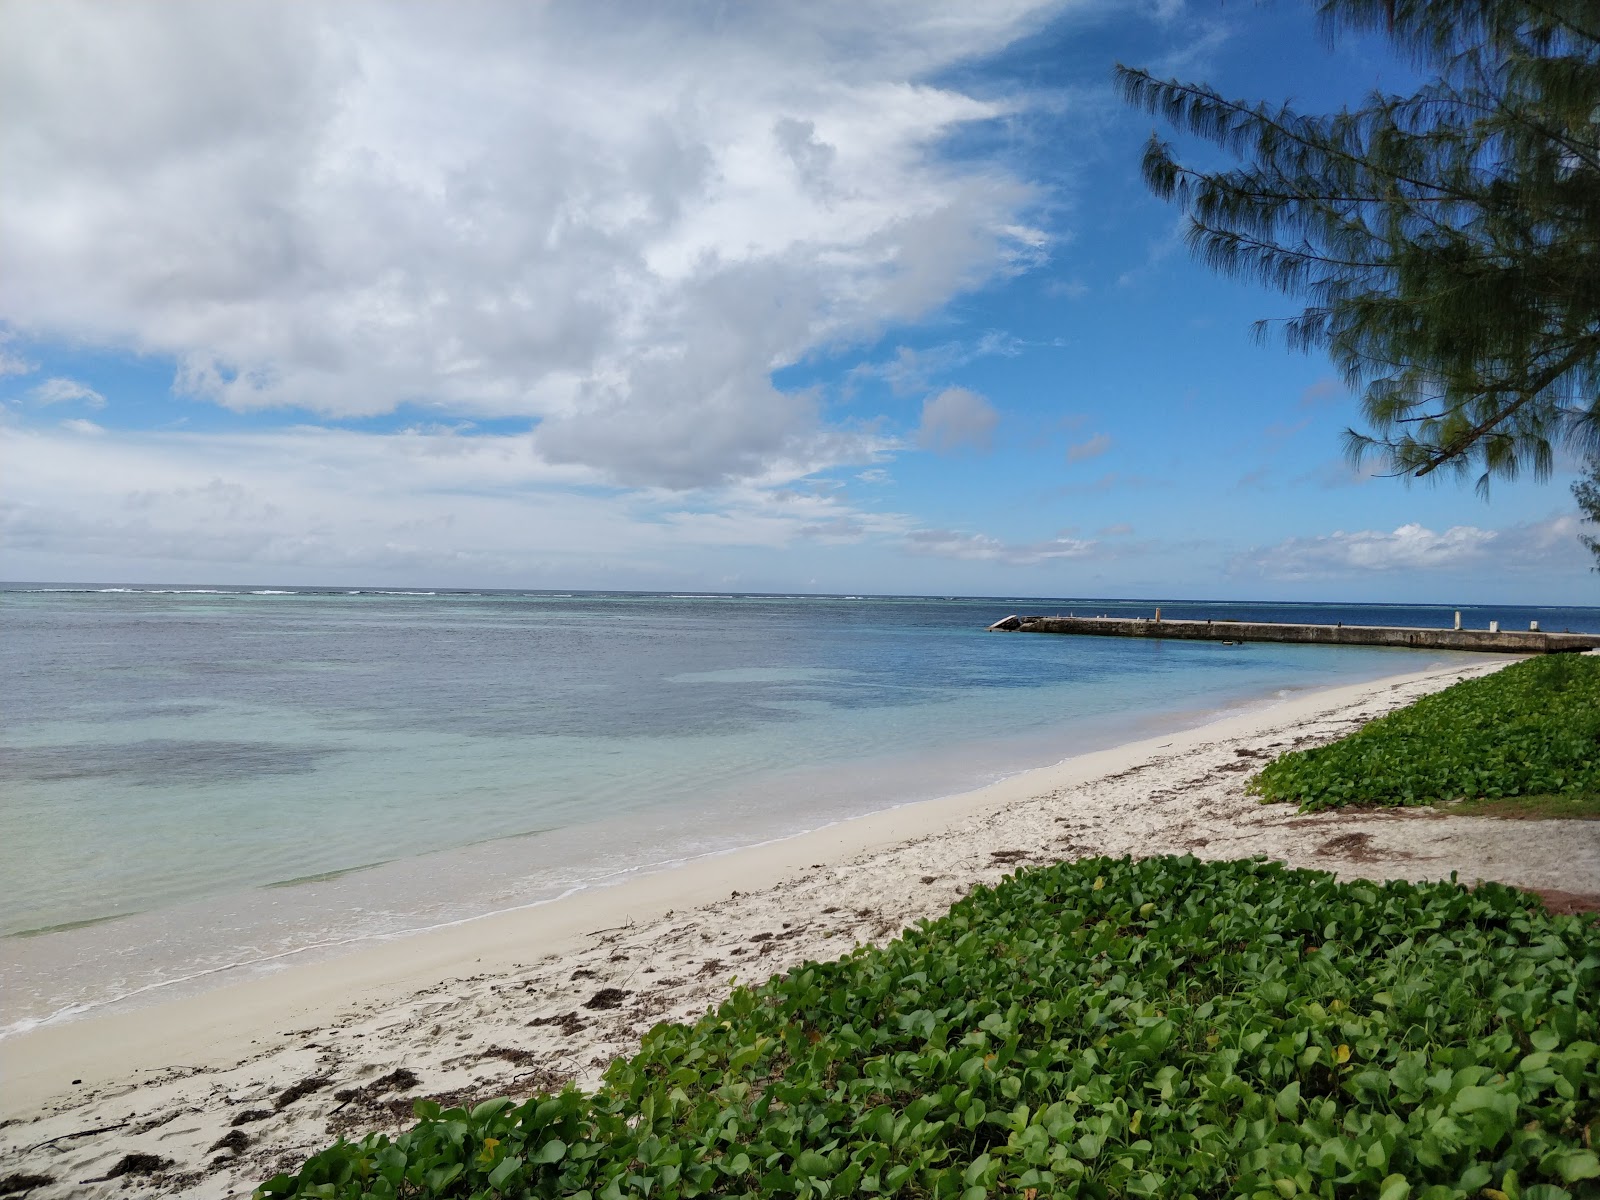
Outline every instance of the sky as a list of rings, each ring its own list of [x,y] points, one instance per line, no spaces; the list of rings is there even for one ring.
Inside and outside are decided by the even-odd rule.
[[[1296,299],[1209,272],[1184,249],[1180,214],[1139,180],[1140,153],[1159,123],[1114,94],[1115,62],[1211,84],[1226,94],[1326,111],[1415,79],[1379,38],[1328,42],[1297,0],[906,0],[805,3],[363,3],[359,0],[0,0],[0,578],[15,581],[418,586],[1567,604],[1600,603],[1569,487],[1579,464],[1564,458],[1550,482],[1409,484],[1351,468],[1341,450],[1359,404],[1327,360],[1253,337],[1253,322],[1295,316]],[[1177,141],[1189,162],[1218,166],[1215,151]]]

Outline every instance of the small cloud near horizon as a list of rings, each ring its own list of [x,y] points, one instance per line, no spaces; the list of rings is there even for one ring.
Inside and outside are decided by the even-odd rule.
[[[933,529],[914,531],[906,535],[905,546],[914,553],[1019,566],[1037,565],[1054,560],[1084,557],[1094,549],[1096,542],[1066,537],[1060,537],[1027,543],[1007,543],[984,534],[968,534],[951,530]]]
[[[1414,521],[1387,532],[1374,530],[1338,531],[1326,535],[1290,537],[1268,547],[1257,547],[1230,558],[1226,573],[1284,580],[1334,577],[1347,572],[1373,573],[1435,571],[1480,567],[1550,570],[1581,562],[1582,548],[1577,539],[1577,517],[1567,514],[1538,522],[1525,522],[1499,530],[1459,524],[1438,532]]]

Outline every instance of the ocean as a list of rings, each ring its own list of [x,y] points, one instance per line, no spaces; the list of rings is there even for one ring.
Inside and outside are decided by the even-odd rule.
[[[1168,731],[1295,692],[1470,660],[1475,656],[1370,648],[1220,644],[988,634],[985,626],[1013,612],[1151,615],[1157,601],[292,588],[176,588],[13,584],[0,587],[0,663],[5,721],[0,740],[0,972],[7,998],[2,1035],[96,1009],[142,1003],[482,914],[528,905],[889,807],[959,792],[1070,755]],[[1161,602],[1164,617],[1448,626],[1453,607]],[[1600,631],[1600,609],[1463,608],[1467,625]]]

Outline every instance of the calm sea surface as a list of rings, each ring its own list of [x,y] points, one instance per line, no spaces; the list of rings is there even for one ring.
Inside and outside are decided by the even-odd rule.
[[[8,1030],[110,1003],[136,1003],[335,952],[338,947],[544,900],[647,870],[981,784],[1068,755],[1199,722],[1221,710],[1268,702],[1288,692],[1473,660],[1473,656],[1395,650],[988,635],[984,626],[1012,612],[1151,613],[1154,601],[800,597],[395,590],[78,588],[18,584],[0,588],[0,829],[0,958]],[[1447,626],[1451,608],[1161,602],[1164,616]],[[1600,631],[1600,609],[1463,609],[1466,624]]]

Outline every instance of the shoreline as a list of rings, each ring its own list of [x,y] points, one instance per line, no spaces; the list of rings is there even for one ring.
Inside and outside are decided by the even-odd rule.
[[[897,821],[894,815],[912,813],[927,805],[981,803],[988,792],[1097,754],[1133,752],[1158,740],[1269,710],[1302,697],[1390,682],[1390,676],[1375,680],[1328,689],[1312,687],[1286,695],[1283,690],[1209,711],[1174,713],[1179,723],[1143,738],[1068,755],[1054,763],[1021,768],[985,785],[939,796],[905,800],[871,812],[834,819],[818,826],[679,859],[645,863],[578,883],[554,896],[392,933],[365,934],[331,943],[312,943],[257,959],[243,960],[148,984],[103,1001],[64,1008],[23,1027],[0,1029],[0,1070],[5,1066],[8,1045],[43,1031],[78,1026],[84,1021],[119,1020],[175,1005],[189,1009],[213,997],[224,1003],[253,988],[300,988],[305,971],[327,971],[336,977],[344,961],[379,954],[386,965],[355,964],[355,979],[397,980],[387,962],[396,951],[485,922],[484,933],[472,928],[475,946],[480,938],[493,945],[514,932],[509,926],[531,918],[529,914],[576,900],[592,899],[618,888],[640,888],[653,880],[793,842],[800,843],[861,822]],[[254,970],[261,972],[215,986],[146,1004],[125,1005],[127,1001],[216,975]],[[822,855],[872,848],[846,838],[842,844],[828,847]],[[653,894],[639,897],[645,910],[660,909]],[[7,1100],[0,1100],[0,1118],[12,1116]],[[331,958],[316,958],[319,951],[345,949]],[[617,898],[626,905],[633,895],[625,893]],[[879,830],[872,828],[871,842],[878,841]],[[732,865],[730,878],[739,873],[739,864]],[[425,961],[437,962],[434,954],[424,954]],[[310,958],[304,962],[291,961],[302,954]],[[882,831],[892,841],[897,831]],[[278,978],[291,971],[293,978]]]
[[[650,811],[574,826],[513,833],[292,879],[276,880],[172,905],[122,911],[13,934],[0,944],[0,979],[8,979],[12,994],[0,1024],[0,1045],[39,1029],[162,1005],[481,920],[628,884],[650,875],[679,870],[870,816],[972,792],[1073,758],[1255,711],[1330,687],[1365,685],[1392,673],[1334,682],[1317,680],[1253,690],[1226,688],[1205,702],[1072,717],[1051,728],[979,738],[922,755],[895,748],[870,757],[776,768],[751,792],[752,783],[710,787],[659,842],[640,841],[638,820],[665,822],[674,814]],[[590,862],[560,859],[551,838],[582,858],[591,845],[607,846],[615,836],[619,848]],[[127,947],[156,946],[156,953],[138,963],[126,960]],[[1432,660],[1429,671],[1462,665],[1459,654]],[[118,964],[120,979],[98,979],[108,963]],[[751,794],[764,794],[762,805],[750,806]]]
[[[1349,875],[1486,878],[1553,889],[1600,877],[1600,822],[1502,822],[1414,811],[1306,816],[1241,795],[1246,774],[1279,748],[1330,740],[1395,706],[1515,660],[1506,658],[1299,693],[1201,724],[1029,769],[970,792],[906,804],[751,847],[716,852],[676,868],[432,930],[157,1005],[41,1026],[1,1041],[0,1169],[45,1173],[60,1181],[33,1195],[94,1195],[77,1182],[106,1172],[123,1153],[149,1153],[172,1161],[167,1174],[99,1184],[108,1196],[130,1180],[136,1193],[232,1196],[341,1134],[409,1124],[409,1095],[465,1099],[591,1081],[656,1020],[690,1018],[727,993],[730,975],[749,983],[808,958],[835,957],[858,942],[880,940],[1021,865],[1101,854],[1189,852],[1220,859],[1260,853]],[[400,1094],[371,1089],[401,1068],[413,1077]],[[217,1141],[236,1127],[248,1135],[212,1163]],[[310,1080],[319,1083],[281,1105],[281,1096]],[[237,1127],[232,1118],[254,1110],[260,1120]]]

